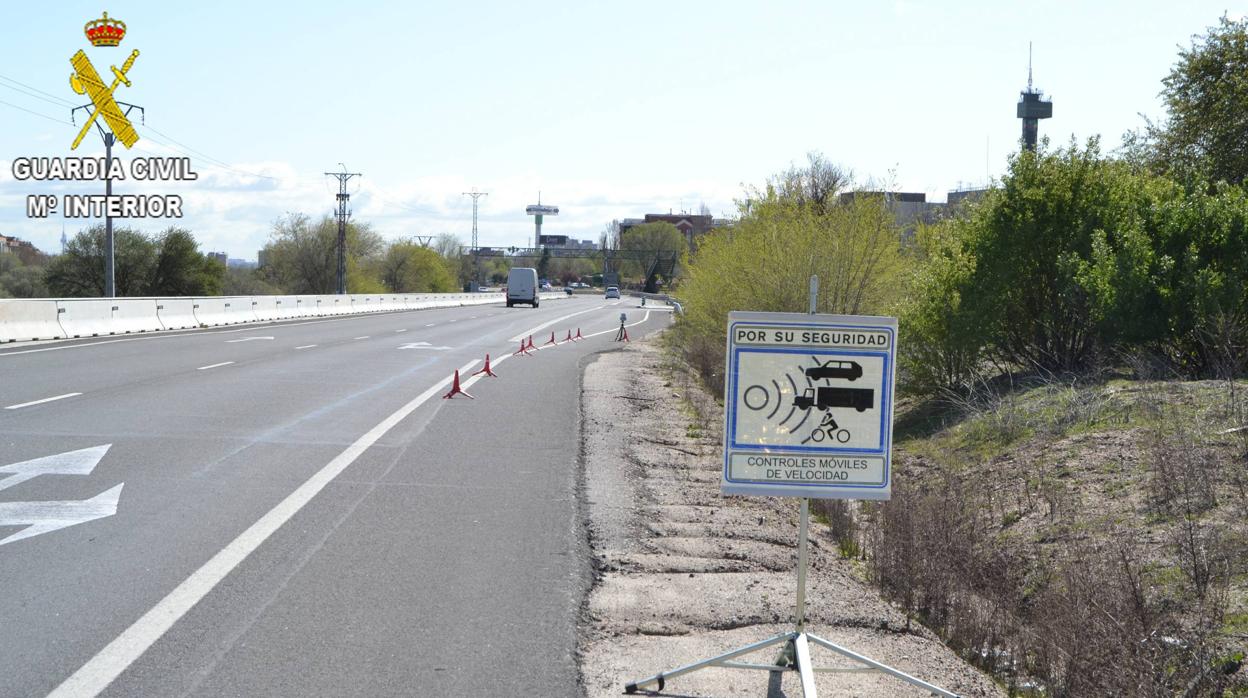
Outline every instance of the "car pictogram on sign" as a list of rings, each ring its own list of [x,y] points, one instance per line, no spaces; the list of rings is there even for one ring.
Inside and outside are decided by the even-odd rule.
[[[809,378],[815,380],[838,378],[843,378],[853,381],[863,375],[863,367],[856,362],[831,360],[821,365],[805,369],[805,375]]]

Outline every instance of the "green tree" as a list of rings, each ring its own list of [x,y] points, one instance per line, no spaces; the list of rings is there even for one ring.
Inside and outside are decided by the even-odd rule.
[[[105,290],[105,226],[97,225],[80,232],[68,241],[65,252],[50,261],[45,278],[50,293],[57,297],[102,297]],[[156,245],[139,231],[126,227],[114,228],[114,280],[116,296],[141,296],[147,294],[149,281],[156,261]]]
[[[0,254],[0,297],[27,298],[36,298],[48,296],[48,292],[44,279],[45,273],[44,264],[46,264],[41,255],[33,257],[43,264],[33,264],[24,262],[22,258],[14,254]]]
[[[821,277],[816,307],[822,312],[849,314],[870,313],[880,314],[892,308],[896,300],[900,268],[900,232],[880,196],[859,196],[844,205],[816,206],[792,194],[782,194],[772,185],[747,205],[740,204],[741,219],[734,225],[705,236],[692,258],[686,253],[685,272],[679,295],[687,304],[677,334],[686,348],[688,358],[712,384],[722,379],[723,344],[727,313],[732,310],[804,312],[808,308],[809,276]]]
[[[661,221],[639,224],[621,232],[620,243],[621,250],[643,256],[623,258],[620,265],[620,273],[626,277],[644,279],[654,261],[660,257],[665,258],[678,257],[686,250],[686,242],[681,232],[671,223]]]
[[[391,244],[382,259],[380,278],[386,289],[391,292],[402,293],[434,293],[451,292],[456,290],[456,281],[447,262],[434,250],[420,245],[410,240],[400,240]]]
[[[268,283],[258,269],[237,267],[228,267],[222,281],[222,295],[232,296],[249,295],[279,295],[281,291]]]
[[[1012,159],[1000,191],[961,224],[967,255],[976,261],[960,294],[964,311],[970,314],[977,334],[986,338],[998,357],[1012,365],[1058,372],[1082,370],[1103,350],[1122,340],[1139,340],[1160,335],[1165,319],[1146,310],[1159,302],[1157,286],[1150,277],[1152,245],[1144,222],[1159,183],[1148,175],[1135,173],[1123,162],[1103,157],[1095,137],[1082,149],[1076,144],[1051,152],[1021,152]]]
[[[1163,82],[1162,96],[1167,110],[1167,119],[1159,126],[1148,126],[1148,138],[1153,148],[1152,158],[1159,171],[1182,174],[1197,171],[1210,180],[1242,184],[1248,176],[1248,18],[1233,20],[1223,15],[1218,25],[1209,28],[1205,35],[1194,37],[1190,48],[1179,52],[1179,59]]]
[[[551,253],[549,248],[543,248],[541,256],[536,266],[536,269],[539,279],[548,279],[548,276],[547,276],[551,261]]]
[[[327,215],[314,224],[306,214],[295,213],[278,220],[261,255],[263,262],[261,273],[266,282],[286,293],[297,294],[333,294],[337,286],[337,222]],[[384,250],[384,240],[366,223],[348,223],[346,228],[347,272],[347,292],[376,292],[382,289],[381,283],[372,272]]]
[[[147,286],[147,294],[154,296],[196,296],[221,295],[226,265],[201,253],[198,244],[190,232],[180,228],[170,227],[161,233],[155,241],[156,255]]]

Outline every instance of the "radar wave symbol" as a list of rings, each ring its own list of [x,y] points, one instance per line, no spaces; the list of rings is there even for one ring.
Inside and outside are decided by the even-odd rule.
[[[777,422],[778,426],[789,433],[797,432],[810,417],[811,410],[800,410],[802,418],[791,427],[785,427],[799,410],[792,398],[801,394],[798,386],[800,381],[804,381],[807,388],[813,386],[812,381],[805,374],[804,367],[796,367],[798,378],[796,381],[791,373],[786,372],[781,380],[772,379],[769,386],[762,384],[751,385],[741,394],[745,407],[756,412],[770,409],[766,416],[767,421],[774,421],[788,403],[788,412]]]

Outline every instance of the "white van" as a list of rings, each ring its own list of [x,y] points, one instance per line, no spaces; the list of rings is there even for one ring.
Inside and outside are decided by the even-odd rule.
[[[531,304],[535,309],[539,306],[538,293],[538,276],[535,268],[513,268],[509,271],[506,299],[507,308],[516,304],[523,303]]]

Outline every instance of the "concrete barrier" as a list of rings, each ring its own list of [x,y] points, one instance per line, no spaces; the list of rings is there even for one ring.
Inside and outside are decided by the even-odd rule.
[[[229,297],[197,297],[193,298],[195,305],[195,315],[201,326],[221,326],[254,321],[255,317],[251,307],[251,298],[246,296],[233,296]]]
[[[343,315],[352,313],[352,306],[350,296],[344,295],[317,295],[319,314],[329,316]]]
[[[278,319],[278,308],[276,296],[252,296],[250,299],[250,306],[254,315],[254,319],[258,321],[270,321]]]
[[[358,314],[375,312],[379,310],[379,302],[376,296],[365,294],[350,294],[352,313]]]
[[[21,300],[15,299],[0,300],[0,343],[24,340],[58,339],[66,336],[59,323],[59,315],[56,301],[49,299]]]
[[[271,319],[288,319],[300,317],[298,299],[296,296],[278,296],[272,297],[275,304],[275,317]]]
[[[317,297],[309,295],[303,295],[301,296],[296,296],[296,301],[297,317],[313,317],[318,314],[316,301]]]
[[[156,331],[163,329],[157,316],[155,299],[138,299],[116,298],[111,299],[63,299],[57,301],[61,325],[68,337],[84,337]]]
[[[195,315],[195,303],[193,298],[155,298],[158,321],[164,329],[185,329],[198,327],[199,323]]]
[[[243,296],[223,297],[0,300],[0,342],[92,336],[215,326],[303,317],[327,316],[501,303],[506,300],[502,292],[485,293],[417,294],[373,294],[294,296]],[[560,292],[545,292],[538,296],[544,301],[568,297]]]

